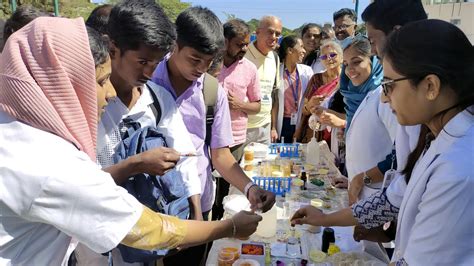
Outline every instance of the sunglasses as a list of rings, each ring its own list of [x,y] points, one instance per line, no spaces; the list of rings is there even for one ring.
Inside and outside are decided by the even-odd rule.
[[[407,77],[405,77],[401,78],[392,80],[385,80],[381,82],[381,87],[382,85],[384,95],[387,96],[392,92],[392,87],[389,85],[396,82],[411,79]]]
[[[319,58],[322,60],[326,60],[335,58],[338,54],[336,53],[331,53],[327,55],[321,55]]]

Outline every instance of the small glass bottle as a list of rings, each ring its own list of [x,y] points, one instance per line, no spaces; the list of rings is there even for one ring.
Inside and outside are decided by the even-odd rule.
[[[307,188],[306,189],[307,176],[305,171],[304,168],[301,172],[301,174],[300,178],[303,182],[303,184],[301,188],[301,190],[306,190]]]
[[[325,252],[326,254],[328,251],[328,250],[330,243],[335,243],[335,236],[334,231],[333,229],[328,227],[323,230],[322,240],[322,244],[321,251]]]

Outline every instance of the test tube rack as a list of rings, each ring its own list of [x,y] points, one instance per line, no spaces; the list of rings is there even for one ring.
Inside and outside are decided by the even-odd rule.
[[[259,177],[253,177],[253,179],[254,183],[263,189],[272,192],[277,195],[282,195],[290,191],[291,178],[289,177],[263,177],[257,176]]]
[[[279,154],[281,158],[282,157],[299,157],[299,150],[298,152],[299,143],[288,144],[282,143],[273,143],[269,145],[270,153],[271,154]]]

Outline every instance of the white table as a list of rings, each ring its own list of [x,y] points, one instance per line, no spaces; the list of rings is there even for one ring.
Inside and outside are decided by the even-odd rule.
[[[272,265],[276,265],[277,260],[284,261],[288,266],[291,261],[296,265],[300,265],[301,259],[308,259],[308,265],[332,265],[327,263],[319,264],[314,264],[309,258],[309,252],[314,249],[321,250],[322,229],[320,233],[312,233],[307,230],[308,226],[297,226],[297,234],[301,235],[300,240],[302,252],[301,258],[293,259],[272,256]],[[331,227],[334,229],[336,238],[336,245],[338,245],[342,252],[354,252],[371,260],[373,265],[385,265],[387,264],[364,252],[362,244],[353,240],[353,227]],[[247,240],[242,240],[226,238],[215,241],[209,253],[206,263],[206,265],[217,265],[217,258],[219,250],[224,247],[240,247],[242,243],[256,242],[265,243],[277,243],[277,236],[269,238],[263,238],[254,234]],[[308,204],[312,198],[320,198],[327,193],[324,188],[320,188],[308,183],[308,190],[302,192],[300,197],[296,199],[296,203],[290,204],[293,206]],[[348,202],[347,191],[342,189],[336,189],[336,194],[330,198],[331,208],[324,211],[331,212],[346,207]],[[277,231],[289,231],[289,226],[288,217],[284,217],[283,205],[286,199],[278,195],[277,200]],[[334,164],[328,160],[333,157],[324,141],[321,145],[321,158],[332,172],[337,171],[336,175],[340,174]],[[231,188],[229,194],[241,193]],[[275,155],[269,155],[266,159],[274,159]],[[326,177],[325,184],[330,181]],[[296,210],[292,209],[290,212]]]

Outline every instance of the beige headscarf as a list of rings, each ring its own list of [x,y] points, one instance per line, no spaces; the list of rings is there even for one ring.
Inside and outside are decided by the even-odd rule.
[[[82,18],[73,19],[42,17],[36,19],[32,22],[13,34],[8,40],[0,58],[0,109],[8,113],[20,121],[37,128],[57,135],[71,142],[79,149],[88,154],[91,159],[95,161],[95,152],[97,121],[97,98],[95,84],[95,74],[94,63],[90,49],[87,32]]]

